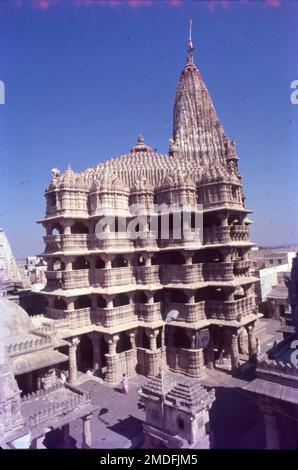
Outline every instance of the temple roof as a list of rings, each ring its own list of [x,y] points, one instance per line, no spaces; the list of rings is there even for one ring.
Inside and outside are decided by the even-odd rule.
[[[141,388],[140,395],[147,398],[154,400],[154,401],[160,399],[163,393],[165,401],[168,405],[179,408],[191,413],[195,413],[206,406],[207,406],[213,402],[215,398],[215,394],[214,390],[209,391],[200,385],[198,381],[195,381],[189,378],[181,378],[168,373],[162,376],[160,373],[152,379],[145,385]]]
[[[214,162],[220,162],[224,163],[225,145],[228,140],[220,123],[210,96],[199,71],[194,63],[193,56],[194,48],[190,37],[187,59],[185,66],[181,74],[176,93],[173,118],[173,136],[174,144],[181,153],[186,157],[208,153],[208,160]]]
[[[138,186],[138,181],[145,180],[153,189],[162,185],[167,176],[181,170],[186,174],[191,174],[195,184],[206,184],[224,180],[241,185],[241,180],[237,167],[232,163],[238,159],[234,141],[227,138],[219,121],[207,89],[193,60],[193,47],[191,37],[188,44],[187,61],[182,71],[176,93],[173,118],[173,137],[169,142],[169,154],[161,154],[145,143],[143,136],[139,134],[136,144],[131,148],[130,152],[108,160],[84,171],[76,174],[69,167],[62,176],[57,168],[52,170],[52,181],[48,189],[62,189],[69,186],[73,188],[84,189],[88,191],[103,178],[105,173],[118,178],[117,187],[127,186],[128,190]]]

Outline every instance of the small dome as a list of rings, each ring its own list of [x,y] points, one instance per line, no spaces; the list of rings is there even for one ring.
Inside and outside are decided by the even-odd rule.
[[[27,335],[31,329],[35,329],[32,321],[26,311],[18,305],[4,297],[0,297],[0,341],[5,341],[11,337]]]
[[[138,136],[137,144],[131,149],[130,153],[133,154],[140,152],[153,152],[153,149],[145,143],[143,136],[140,133]]]

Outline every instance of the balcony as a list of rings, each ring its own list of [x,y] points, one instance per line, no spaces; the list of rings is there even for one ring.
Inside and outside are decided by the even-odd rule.
[[[176,321],[182,321],[192,323],[207,319],[206,318],[205,311],[205,301],[201,301],[196,303],[178,303],[170,302],[166,303],[166,310],[167,312],[173,309],[178,311],[179,315]]]
[[[77,251],[86,250],[87,248],[88,234],[72,234],[66,235],[63,234],[59,235],[48,235],[43,237],[45,245],[46,245],[45,249],[45,253],[60,251]]]
[[[247,226],[243,225],[232,225],[230,229],[230,237],[232,241],[243,241],[248,242],[249,240],[249,230]]]
[[[204,281],[229,281],[233,280],[233,267],[232,263],[224,262],[216,262],[212,263],[204,263],[203,266],[203,273]]]
[[[134,273],[137,284],[152,284],[159,283],[159,268],[161,268],[157,265],[154,265],[150,266],[135,266],[134,269]]]
[[[184,265],[161,265],[161,279],[162,283],[167,284],[187,283],[204,282],[203,273],[203,265],[201,262],[200,264]]]
[[[161,309],[161,304],[162,303],[159,302],[155,303],[151,303],[153,304],[145,303],[147,304],[136,303],[135,306],[135,310],[139,321],[146,322],[151,323],[149,322],[154,322],[162,320]]]
[[[114,248],[129,248],[133,245],[128,233],[122,232],[116,233],[110,232],[105,234],[105,238],[101,240],[94,234],[71,234],[67,235],[63,234],[57,235],[48,235],[43,237],[45,245],[45,253],[48,253],[60,251],[85,251],[90,249],[94,250],[98,249],[103,250]]]
[[[90,245],[93,249],[101,249],[103,250],[115,248],[120,249],[124,249],[129,248],[133,246],[133,242],[130,238],[129,233],[125,232],[108,232],[104,234],[104,239],[99,239],[95,234],[89,235]]]
[[[254,313],[255,304],[255,300],[254,296],[249,296],[236,300],[232,301],[210,300],[206,301],[207,307],[207,317],[210,318],[229,321],[240,320],[247,315]]]
[[[127,323],[135,321],[136,317],[134,313],[134,304],[127,304],[129,305],[124,305],[116,307],[110,308],[104,308],[98,307],[95,311],[96,323],[101,323],[105,327],[111,327],[123,325]]]
[[[46,271],[46,277],[48,281],[48,286],[51,287],[66,289],[80,288],[89,287],[90,285],[90,269],[79,269],[81,270],[63,271]]]
[[[143,232],[139,232],[139,236],[133,242],[135,247],[137,248],[141,248],[156,247],[157,245],[157,238],[158,236],[156,232],[152,230],[152,231]]]
[[[91,273],[90,269],[78,269],[80,270],[64,271],[62,272],[63,276],[62,275],[63,286],[61,286],[65,289],[80,288],[90,287],[90,273]]]
[[[55,320],[67,320],[67,328],[78,328],[91,325],[92,323],[91,312],[91,308],[85,308],[74,310],[62,310],[54,308],[49,308],[48,306],[47,311],[47,316]]]
[[[233,264],[233,270],[234,276],[249,276],[250,274],[251,261],[250,260],[246,260],[244,261],[235,261]]]
[[[196,245],[197,249],[201,246],[203,241],[200,232],[198,231],[195,232],[194,229],[183,229],[181,235],[177,234],[176,238],[173,237],[173,233],[170,232],[168,238],[158,239],[158,243],[161,248],[172,247],[188,246],[192,246]]]
[[[119,286],[131,284],[135,284],[135,279],[133,273],[133,267],[118,267],[120,268],[98,269],[94,270],[93,280],[93,284],[96,288],[98,286],[106,288],[107,287]]]
[[[204,245],[209,244],[224,244],[229,242],[230,241],[229,234],[229,227],[227,226],[213,226],[211,227],[205,227],[204,230],[204,235],[203,239]]]
[[[232,263],[217,262],[219,263],[201,263],[189,265],[173,265],[161,266],[161,279],[164,284],[177,283],[186,283],[186,284],[199,282],[212,281],[229,281],[233,279],[233,267]]]

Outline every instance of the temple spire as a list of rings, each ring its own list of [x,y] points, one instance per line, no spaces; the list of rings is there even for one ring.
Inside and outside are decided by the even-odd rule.
[[[192,41],[192,19],[190,19],[189,28],[189,38],[188,42],[187,57],[187,62],[189,62],[193,63],[193,56],[195,48],[194,47]]]

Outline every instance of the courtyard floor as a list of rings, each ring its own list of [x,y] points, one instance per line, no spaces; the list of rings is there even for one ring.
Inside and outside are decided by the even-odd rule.
[[[215,388],[216,398],[210,412],[210,427],[213,432],[214,448],[240,449],[247,448],[265,448],[265,437],[262,417],[256,405],[255,400],[242,390],[252,377],[249,372],[240,378],[235,378],[223,371],[207,369],[204,375],[200,380],[201,384],[209,388]],[[79,386],[90,393],[93,404],[98,407],[98,411],[93,414],[91,422],[92,438],[92,448],[104,449],[141,447],[143,440],[142,423],[145,417],[145,412],[139,401],[137,388],[149,380],[142,376],[137,376],[129,380],[129,395],[124,395],[119,387],[112,387],[87,376],[81,378]],[[279,321],[262,319],[266,326],[266,335],[261,343],[262,353],[272,347],[275,340],[279,341],[281,337],[280,333],[275,333],[279,326]],[[80,449],[82,440],[82,420],[72,422],[70,427],[72,446]],[[59,447],[59,432],[51,438],[47,447]]]

